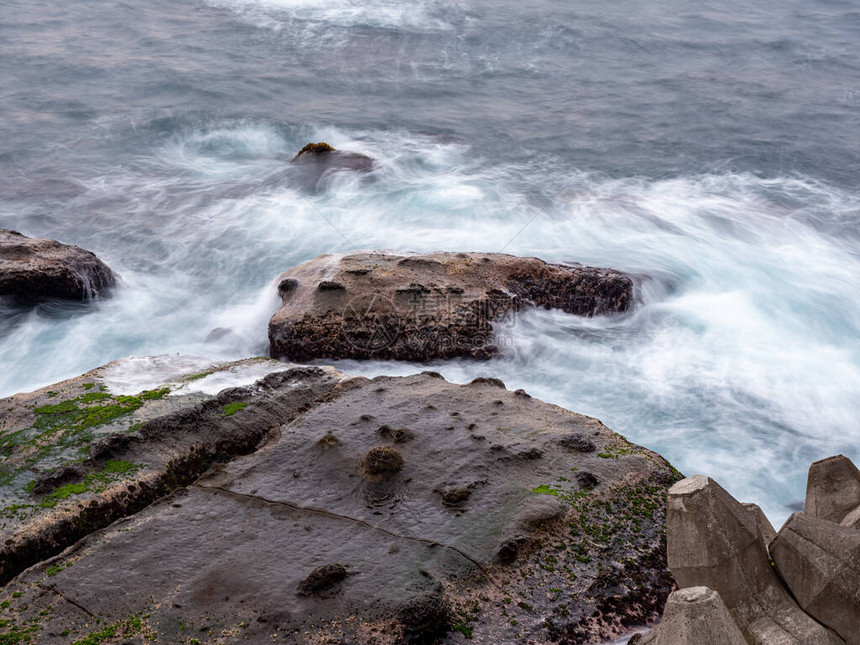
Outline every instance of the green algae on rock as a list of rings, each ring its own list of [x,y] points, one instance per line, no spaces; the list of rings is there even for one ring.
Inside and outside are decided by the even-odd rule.
[[[0,540],[0,583],[5,582],[24,568],[56,553],[83,536],[119,518],[140,510],[156,499],[193,480],[213,464],[254,449],[270,429],[316,396],[328,391],[340,380],[336,372],[312,368],[295,373],[301,385],[287,377],[279,383],[276,376],[257,389],[233,388],[216,395],[207,393],[208,381],[252,383],[265,373],[290,372],[291,365],[264,359],[251,359],[207,367],[203,376],[186,366],[193,379],[174,373],[167,382],[133,395],[116,391],[116,374],[135,362],[131,359],[115,362],[78,377],[29,394],[20,394],[0,401]],[[280,388],[295,390],[274,401]],[[241,422],[232,417],[243,410]]]
[[[316,643],[355,642],[375,644],[453,642],[468,636],[474,643],[530,642],[596,642],[657,617],[673,583],[666,573],[664,523],[666,489],[679,475],[660,456],[627,442],[597,421],[507,390],[496,379],[478,379],[470,385],[452,385],[433,372],[401,378],[345,378],[314,368],[296,368],[145,423],[138,431],[146,446],[175,445],[177,433],[197,442],[215,432],[225,440],[228,427],[246,426],[256,414],[268,440],[263,450],[229,450],[232,456],[195,481],[174,476],[175,492],[21,573],[0,593],[21,626],[52,606],[33,634],[41,644],[77,642],[138,615],[143,629],[162,642],[186,642],[191,633],[204,642]],[[123,449],[128,464],[142,464],[140,446]],[[225,418],[224,405],[249,402],[241,412]]]

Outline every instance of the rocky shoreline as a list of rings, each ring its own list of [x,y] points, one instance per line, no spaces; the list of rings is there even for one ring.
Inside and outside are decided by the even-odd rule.
[[[489,376],[458,385],[429,370],[406,377],[355,377],[328,366],[291,363],[347,358],[422,361],[456,358],[487,359],[503,351],[506,326],[527,308],[557,309],[576,316],[623,315],[636,304],[637,279],[617,271],[492,253],[397,254],[377,251],[317,258],[287,271],[276,281],[282,304],[269,323],[270,357],[218,363],[176,356],[122,359],[46,388],[0,400],[0,643],[346,643],[385,645],[397,643],[600,643],[663,619],[657,628],[630,641],[666,645],[854,643],[859,626],[860,474],[848,459],[837,457],[812,465],[805,514],[794,515],[778,534],[755,505],[742,505],[706,476],[686,479],[660,455],[628,441],[598,421],[544,402]],[[0,294],[24,305],[52,298],[94,299],[117,285],[116,275],[88,251],[0,230]],[[310,143],[291,162],[319,176],[333,170],[372,171],[372,159]]]
[[[10,298],[19,303],[30,304],[49,298],[57,298],[73,300],[87,300],[103,295],[118,283],[114,272],[92,253],[76,246],[62,244],[54,240],[30,238],[15,231],[0,228],[0,297]]]
[[[243,366],[231,364],[186,374],[135,396],[110,393],[106,375],[123,367],[121,361],[49,389],[0,401],[8,412],[2,437],[18,436],[18,445],[4,444],[5,464],[20,465],[3,494],[15,490],[21,499],[3,509],[4,633],[38,635],[39,643],[72,642],[111,626],[126,638],[155,634],[171,643],[187,630],[202,642],[346,642],[386,643],[477,642],[592,642],[615,636],[658,615],[674,584],[666,572],[664,522],[666,491],[681,476],[658,455],[624,440],[597,421],[547,404],[489,378],[458,386],[431,372],[408,377],[358,378],[320,367],[292,367],[259,358],[256,367],[276,370],[249,385],[204,395],[206,380]]]

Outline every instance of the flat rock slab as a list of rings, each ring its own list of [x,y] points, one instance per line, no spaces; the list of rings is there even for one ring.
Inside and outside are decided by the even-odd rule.
[[[597,421],[508,390],[495,379],[478,379],[470,385],[452,385],[433,372],[404,378],[346,379],[279,428],[261,449],[215,468],[203,478],[133,516],[94,533],[56,557],[27,570],[4,589],[6,629],[31,629],[39,643],[67,643],[111,630],[118,643],[157,636],[158,642],[255,643],[447,643],[598,642],[656,617],[673,586],[666,573],[664,522],[666,489],[681,476],[658,455],[629,443]],[[303,381],[294,373],[293,388]]]
[[[30,238],[14,231],[0,229],[0,296],[10,297],[19,302],[31,303],[50,298],[84,300],[102,295],[116,284],[116,276],[95,254],[75,246],[63,244],[54,240]]]
[[[270,355],[300,361],[322,358],[389,359],[418,361],[465,356],[482,359],[496,354],[504,343],[499,332],[514,325],[516,312],[531,307],[559,309],[572,314],[587,316],[624,312],[633,305],[633,280],[627,275],[608,269],[550,264],[536,258],[522,258],[501,254],[463,253],[437,253],[407,256],[373,252],[347,255],[324,255],[288,271],[279,278],[279,293],[284,304],[269,322]]]
[[[199,477],[210,465],[254,450],[268,433],[330,391],[346,376],[329,368],[299,368],[267,359],[250,359],[221,365],[186,357],[156,357],[120,360],[76,378],[33,392],[0,399],[0,583],[4,583],[23,569],[63,550],[77,539],[121,517],[137,512],[154,500]]]

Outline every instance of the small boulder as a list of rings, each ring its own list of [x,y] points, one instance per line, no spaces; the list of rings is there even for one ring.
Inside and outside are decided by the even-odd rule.
[[[345,170],[350,170],[362,172],[367,172],[373,169],[374,164],[373,159],[366,155],[354,152],[338,150],[324,142],[306,144],[291,161],[296,164],[322,167],[326,169]]]
[[[402,469],[404,462],[402,457],[397,450],[389,446],[377,446],[368,451],[364,456],[360,464],[361,471],[367,475],[373,477],[388,477],[398,472]]]
[[[834,630],[851,645],[860,644],[860,532],[804,513],[794,513],[779,532],[771,547],[771,554],[779,572],[800,606],[813,617]]]
[[[347,577],[348,573],[346,569],[342,564],[336,563],[331,563],[316,568],[303,580],[299,584],[297,588],[297,594],[301,596],[319,595],[331,590],[343,580]]]
[[[417,595],[403,604],[398,612],[398,617],[403,627],[405,642],[411,645],[423,645],[433,643],[439,638],[445,635],[450,628],[451,620],[450,611],[441,590],[431,590]]]
[[[86,300],[103,295],[116,284],[116,275],[92,253],[76,246],[62,244],[54,240],[30,238],[14,231],[0,229],[0,297],[5,296],[26,304],[31,304],[50,298],[58,298],[74,300]]]

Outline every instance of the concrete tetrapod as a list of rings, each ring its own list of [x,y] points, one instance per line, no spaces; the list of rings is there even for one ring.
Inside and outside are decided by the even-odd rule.
[[[791,598],[770,566],[764,542],[754,514],[737,501],[712,479],[702,476],[695,476],[676,483],[670,490],[668,496],[667,527],[668,564],[680,588],[706,586],[719,593],[748,643],[764,645],[781,644],[816,645],[836,644],[843,641],[802,611]]]
[[[860,532],[804,513],[794,513],[779,532],[771,547],[771,553],[779,572],[802,608],[819,621],[835,630],[848,643],[854,645],[860,644]]]
[[[860,472],[850,459],[842,455],[837,455],[813,463],[809,470],[804,510],[808,515],[837,523],[841,522],[850,514],[860,508]]]
[[[684,588],[673,592],[667,601],[661,623],[655,629],[636,640],[636,645],[746,645],[746,641],[731,616],[719,594],[713,590],[703,586]]]

